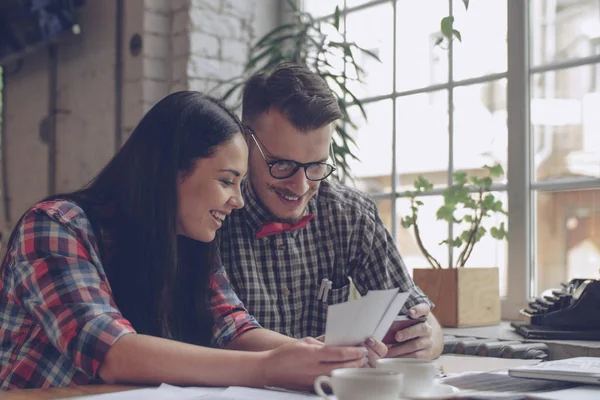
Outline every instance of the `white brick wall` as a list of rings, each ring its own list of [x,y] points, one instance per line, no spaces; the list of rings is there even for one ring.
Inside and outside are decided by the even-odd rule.
[[[216,93],[213,89],[224,81],[239,75],[248,57],[249,47],[256,37],[273,28],[278,20],[279,0],[125,0],[124,13],[121,127],[122,141],[126,140],[145,112],[169,92],[191,89],[218,95],[227,88],[222,86]],[[81,10],[82,35],[67,43],[59,43],[58,82],[59,91],[57,99],[60,112],[57,117],[58,141],[56,184],[58,190],[70,190],[80,187],[96,174],[114,153],[115,143],[115,34],[115,2],[99,0],[87,2]],[[48,105],[48,76],[46,51],[27,56],[22,70],[8,77],[5,83],[5,98],[6,118],[4,125],[7,156],[7,181],[11,215],[6,222],[0,205],[0,229],[6,233],[22,212],[34,202],[47,195],[48,148],[39,138],[39,123],[46,116]],[[130,37],[138,33],[143,41],[141,54],[134,56],[129,51]]]
[[[261,7],[270,6],[269,2],[257,0],[192,0],[190,5],[188,29],[189,45],[189,55],[186,67],[189,89],[202,91],[218,96],[225,90],[221,83],[241,74],[244,66],[249,58],[249,49],[255,37],[255,29],[256,13],[260,11]]]

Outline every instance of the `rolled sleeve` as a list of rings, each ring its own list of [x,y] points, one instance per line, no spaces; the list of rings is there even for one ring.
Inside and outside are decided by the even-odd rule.
[[[15,291],[24,308],[41,327],[48,339],[59,351],[70,359],[74,366],[92,377],[97,377],[98,370],[111,346],[123,335],[134,332],[132,326],[120,313],[115,304],[98,257],[90,241],[91,228],[87,219],[68,224],[43,212],[34,210],[24,217],[22,224],[19,240],[15,247],[13,268],[14,273]]]
[[[252,329],[261,328],[257,321],[248,312],[233,290],[222,266],[212,274],[210,281],[211,294],[210,309],[214,321],[213,330],[213,340],[212,345],[220,348],[224,348],[237,337],[243,333]]]

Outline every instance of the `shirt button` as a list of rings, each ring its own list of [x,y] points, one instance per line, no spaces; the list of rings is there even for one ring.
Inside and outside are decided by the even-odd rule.
[[[283,289],[283,292],[285,296],[289,296],[291,292],[290,291],[287,287]]]
[[[278,246],[279,250],[285,250],[286,246],[285,244],[282,244]]]

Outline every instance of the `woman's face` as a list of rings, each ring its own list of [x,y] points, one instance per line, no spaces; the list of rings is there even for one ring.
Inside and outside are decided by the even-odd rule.
[[[218,147],[212,157],[198,159],[191,173],[180,175],[178,183],[178,210],[177,233],[202,242],[209,242],[213,240],[224,219],[235,209],[243,207],[244,203],[241,196],[240,183],[242,177],[246,174],[248,161],[248,149],[244,138],[241,133],[235,135],[232,139]]]

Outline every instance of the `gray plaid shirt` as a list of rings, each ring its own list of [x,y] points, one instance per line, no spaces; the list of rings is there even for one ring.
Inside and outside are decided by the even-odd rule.
[[[292,337],[317,336],[325,332],[327,306],[347,301],[350,289],[348,276],[352,279],[358,291],[363,295],[371,289],[383,289],[398,288],[411,293],[402,312],[419,303],[432,304],[410,277],[392,238],[382,222],[375,204],[367,195],[354,189],[325,181],[321,183],[318,193],[309,203],[307,213],[314,214],[315,218],[303,229],[281,233],[260,239],[254,237],[262,223],[273,220],[270,214],[249,192],[246,179],[242,183],[242,193],[247,205],[242,209],[233,211],[218,232],[222,259],[233,287],[241,300],[262,326]],[[333,284],[326,303],[317,299],[322,278],[329,278]]]

